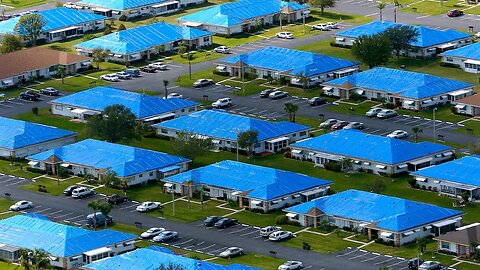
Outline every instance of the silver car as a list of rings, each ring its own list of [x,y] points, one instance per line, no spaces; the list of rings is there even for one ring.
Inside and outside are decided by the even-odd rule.
[[[230,258],[243,255],[244,253],[243,249],[238,247],[231,247],[229,248],[228,248],[224,251],[219,254],[220,257],[225,258]]]
[[[372,108],[364,114],[366,115],[364,116],[370,117],[374,117],[384,109],[380,108]]]
[[[396,111],[387,109],[388,110],[383,110],[377,114],[377,117],[383,119],[385,119],[397,116],[399,114]]]
[[[335,119],[329,119],[323,122],[318,126],[321,128],[329,128],[333,125],[339,122],[339,120]]]

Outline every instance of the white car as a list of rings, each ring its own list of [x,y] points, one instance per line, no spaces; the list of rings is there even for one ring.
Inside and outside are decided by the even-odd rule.
[[[100,79],[103,80],[113,82],[117,82],[119,81],[119,77],[114,73],[110,74],[108,74],[100,76]]]
[[[386,110],[383,110],[377,114],[377,117],[383,119],[385,119],[393,117],[398,116],[398,113],[396,111],[388,109],[384,109]]]
[[[29,201],[23,200],[17,202],[11,206],[9,207],[10,211],[18,211],[31,208],[33,207],[33,203]]]
[[[120,71],[122,72],[117,72],[115,75],[120,78],[120,79],[125,80],[131,79],[131,75],[128,73],[124,71]]]
[[[282,230],[282,228],[278,226],[269,226],[262,228],[260,231],[260,235],[263,237],[268,238],[268,236],[274,232]]]
[[[370,117],[374,117],[384,109],[381,108],[372,108],[366,112],[365,115],[365,116]]]
[[[278,267],[278,270],[294,270],[303,268],[303,266],[302,262],[298,261],[287,261]]]
[[[435,261],[426,261],[420,265],[418,269],[421,270],[429,270],[440,269],[441,267],[440,263]]]
[[[406,131],[402,130],[396,130],[392,132],[385,137],[392,138],[398,138],[396,139],[406,138],[408,137],[408,133]]]
[[[152,63],[147,66],[153,68],[154,68],[158,70],[167,70],[167,66],[161,62],[156,62],[158,63]]]
[[[230,98],[222,98],[212,103],[212,107],[215,108],[221,108],[228,107],[232,106],[232,102]]]
[[[328,22],[325,24],[331,28],[329,29],[338,29],[339,27],[337,23],[333,22]]]
[[[141,234],[140,237],[144,239],[149,239],[154,237],[158,235],[164,231],[166,230],[164,228],[160,228],[154,227],[152,228],[151,228]]]
[[[230,258],[243,255],[244,253],[243,249],[238,247],[231,247],[229,248],[228,248],[224,251],[219,254],[220,257],[225,258]]]
[[[339,120],[335,119],[327,119],[327,120],[323,122],[318,126],[321,128],[331,128],[331,126],[339,122]]]
[[[220,46],[214,49],[214,51],[218,53],[225,54],[231,53],[230,52],[230,48],[229,48],[226,46]]]
[[[148,202],[144,202],[136,207],[136,210],[140,212],[148,212],[148,211],[156,209],[161,208],[161,203],[159,202],[154,202],[146,201]]]
[[[276,34],[276,37],[284,39],[293,39],[294,37],[294,35],[292,33],[288,32],[280,32]]]
[[[75,9],[77,8],[76,4],[71,2],[68,2],[64,4],[63,7],[68,8]]]
[[[183,98],[183,95],[173,92],[175,93],[171,93],[167,95],[167,99],[170,98]]]
[[[349,124],[342,128],[346,130],[347,129],[356,129],[361,130],[365,128],[364,124],[360,122],[350,122]]]
[[[269,235],[269,238],[267,238],[271,241],[275,241],[278,242],[284,240],[290,239],[290,238],[294,237],[294,234],[292,232],[286,231],[276,231]]]
[[[163,231],[152,239],[153,241],[158,242],[166,242],[177,238],[178,237],[178,233],[174,231]]]
[[[474,35],[475,37],[476,38],[480,38],[480,32],[478,32]]]
[[[86,197],[94,195],[95,193],[94,191],[88,188],[84,187],[80,187],[75,189],[72,191],[71,197],[76,198],[81,198],[79,199]]]
[[[317,30],[324,31],[330,31],[331,29],[327,24],[321,23],[319,24],[313,25],[312,28]]]

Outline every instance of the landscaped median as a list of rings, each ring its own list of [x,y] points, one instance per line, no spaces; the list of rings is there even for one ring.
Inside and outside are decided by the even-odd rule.
[[[83,180],[78,177],[70,177],[66,179],[58,178],[57,180],[56,176],[51,176],[45,175],[47,176],[42,176],[34,178],[30,184],[20,186],[20,188],[36,192],[42,190],[41,192],[49,195],[56,196],[61,195],[66,188],[71,185],[76,185]]]
[[[314,251],[324,253],[334,253],[342,250],[348,247],[358,247],[362,245],[361,243],[345,240],[343,239],[351,236],[354,234],[340,230],[332,232],[325,234],[307,230],[296,234],[296,237],[282,243],[282,244],[293,247],[302,249],[308,249],[307,247]]]

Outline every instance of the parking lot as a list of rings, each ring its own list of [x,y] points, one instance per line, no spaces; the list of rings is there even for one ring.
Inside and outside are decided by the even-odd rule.
[[[8,175],[0,173],[0,186],[10,187],[11,186],[16,186],[29,183],[30,181],[30,180],[23,178],[15,177],[17,176]]]
[[[367,263],[372,265],[378,268],[385,267],[392,270],[403,270],[408,269],[408,259],[388,255],[384,255],[374,252],[370,252],[365,250],[354,248],[347,248],[336,253],[334,256],[363,263]]]

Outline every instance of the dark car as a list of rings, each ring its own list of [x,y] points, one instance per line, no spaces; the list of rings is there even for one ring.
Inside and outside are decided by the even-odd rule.
[[[408,261],[408,268],[414,270],[418,269],[418,268],[424,261],[423,259],[419,258],[413,258],[409,260]]]
[[[71,185],[73,186],[68,186],[63,192],[63,194],[67,196],[71,196],[72,195],[72,191],[78,188],[79,188],[79,186]]]
[[[204,225],[208,227],[214,226],[216,222],[217,222],[223,218],[224,217],[218,216],[211,216],[207,217],[204,221]]]
[[[267,98],[270,96],[268,95],[274,91],[270,89],[268,89],[266,90],[261,91],[260,96],[262,98]]]
[[[340,121],[338,122],[330,127],[332,128],[330,129],[335,130],[337,130],[344,129],[342,128],[346,126],[350,123],[346,121]]]
[[[127,69],[123,71],[128,74],[129,74],[134,77],[137,77],[141,75],[140,72],[140,70],[136,68],[127,68]]]
[[[227,218],[223,218],[221,219],[215,223],[215,227],[222,229],[230,227],[236,225],[238,222],[238,220],[236,219]]]
[[[460,10],[454,9],[456,10],[452,10],[448,11],[447,16],[450,17],[458,17],[464,15],[464,12]]]
[[[318,97],[314,97],[312,98],[307,102],[312,106],[318,106],[326,103],[326,100],[322,98]]]
[[[53,96],[55,96],[59,95],[59,90],[56,89],[52,87],[46,87],[48,88],[41,89],[40,92],[42,94]]]
[[[113,222],[113,218],[109,215],[105,216],[104,214],[100,212],[97,212],[93,214],[89,214],[86,219],[86,225],[89,227],[100,227],[104,225],[105,223],[110,224]]]
[[[156,71],[156,69],[152,67],[146,66],[142,67],[139,69],[143,72],[150,73],[155,73]]]
[[[113,204],[115,205],[120,204],[127,201],[128,200],[127,197],[118,195],[119,194],[112,194],[106,198],[106,200],[109,204]]]
[[[22,99],[33,101],[35,101],[39,100],[40,96],[39,94],[34,92],[30,90],[25,92],[20,93],[19,97]]]

